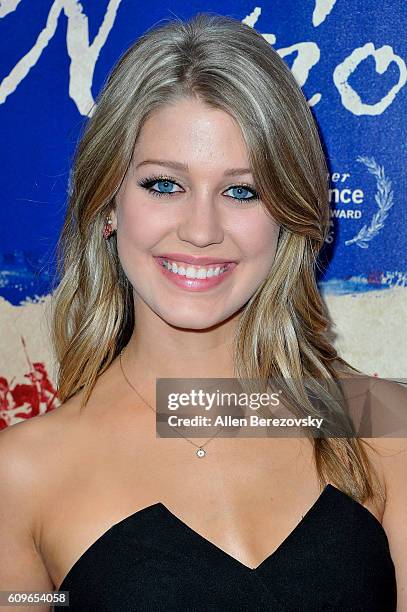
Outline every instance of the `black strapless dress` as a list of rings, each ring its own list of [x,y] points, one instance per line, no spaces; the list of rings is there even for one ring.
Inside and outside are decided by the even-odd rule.
[[[317,612],[321,611],[354,612],[396,612],[396,588],[395,571],[386,534],[381,524],[370,511],[334,486],[328,483],[313,505],[279,547],[255,568],[249,568],[196,532],[159,502],[138,511],[115,524],[93,543],[71,567],[58,590],[69,591],[70,607],[55,606],[55,610],[70,610],[74,612],[224,612],[264,612]]]

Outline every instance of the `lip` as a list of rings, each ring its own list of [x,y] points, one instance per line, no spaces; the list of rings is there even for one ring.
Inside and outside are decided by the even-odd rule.
[[[203,292],[226,282],[238,264],[234,262],[228,263],[229,268],[224,273],[204,279],[194,278],[188,278],[185,276],[181,276],[168,270],[162,265],[162,261],[166,257],[153,257],[154,260],[159,268],[162,275],[172,284],[180,288],[190,292]],[[222,261],[221,263],[227,263]]]
[[[163,259],[181,262],[197,266],[203,266],[213,264],[222,264],[233,263],[237,261],[233,259],[228,259],[213,257],[203,257],[174,252],[172,253],[163,253],[165,254],[154,256],[158,259],[164,260]]]

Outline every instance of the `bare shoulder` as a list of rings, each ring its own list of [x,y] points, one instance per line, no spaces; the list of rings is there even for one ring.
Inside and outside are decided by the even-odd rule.
[[[83,405],[83,389],[49,412],[15,424],[0,432],[0,470],[9,472],[13,486],[26,487],[28,492],[30,486],[35,490],[37,500],[43,490],[47,492],[48,485],[72,470],[77,461],[77,448],[85,450],[94,436],[98,433],[110,431],[114,415],[112,411],[113,400],[120,396],[112,373],[114,368],[110,368],[97,379],[87,403]]]
[[[38,473],[38,459],[49,451],[53,445],[58,441],[58,437],[64,435],[73,427],[78,414],[80,405],[79,396],[75,396],[47,413],[17,423],[0,432],[0,451],[2,455],[6,454],[13,463],[21,464],[25,473]],[[13,465],[16,470],[19,465]]]
[[[44,500],[43,492],[47,490],[48,466],[50,465],[53,446],[61,439],[65,424],[71,419],[68,406],[58,412],[59,408],[54,412],[17,423],[0,432],[0,590],[24,590],[47,591],[53,590],[53,583],[46,567],[38,545],[41,512]],[[50,609],[46,606],[38,608],[40,612]],[[6,606],[5,610],[12,609]]]
[[[66,442],[70,436],[74,436],[80,406],[79,397],[74,397],[52,411],[15,424],[0,432],[0,497],[18,503],[23,502],[19,513],[26,513],[25,518],[36,542],[39,530],[41,506],[48,488],[49,479],[52,473],[53,465],[63,458],[64,448],[69,448]]]
[[[381,459],[388,492],[403,485],[407,474],[407,386],[393,380],[371,377],[368,390],[369,398],[368,404],[372,430],[371,442]]]
[[[370,433],[369,438],[362,432],[361,437],[373,451],[370,455],[374,460],[383,478],[386,492],[386,507],[389,507],[390,501],[395,496],[402,495],[407,479],[407,386],[394,380],[355,373],[351,378],[363,380],[363,409],[369,423]]]
[[[388,438],[373,439],[368,441],[373,443],[381,464],[384,476],[386,495],[385,506],[382,521],[382,525],[387,536],[391,555],[395,567],[397,587],[398,610],[407,610],[407,442],[407,438],[386,437]]]
[[[386,496],[382,525],[387,536],[391,555],[395,567],[397,586],[397,610],[407,610],[407,435],[406,431],[407,423],[407,387],[397,382],[384,379],[376,379],[370,387],[370,394],[372,401],[372,411],[375,415],[377,429],[386,433],[378,437],[366,439],[373,449],[380,466],[384,479]]]
[[[47,477],[47,468],[53,455],[53,451],[74,426],[76,416],[79,409],[79,399],[75,397],[46,414],[37,416],[17,423],[0,432],[0,480],[2,491],[7,487],[9,491],[13,490],[13,497],[20,493],[25,499],[24,507],[29,513],[34,509],[35,501],[39,499],[40,489],[46,487]],[[35,496],[29,496],[31,492],[35,492]]]
[[[404,481],[407,481],[407,387],[403,384],[394,380],[372,376],[362,372],[356,372],[339,364],[338,370],[338,379],[345,380],[343,387],[354,423],[358,425],[359,437],[365,443],[364,448],[377,473],[385,491],[387,513],[390,505],[395,496],[403,495]]]

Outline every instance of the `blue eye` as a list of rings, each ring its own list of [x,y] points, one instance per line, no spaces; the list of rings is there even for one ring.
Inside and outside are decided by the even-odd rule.
[[[251,192],[252,194],[254,193],[255,195],[251,197],[245,197],[239,198],[241,197],[236,197],[233,199],[244,200],[249,200],[258,199],[257,193],[250,189],[242,185],[239,185],[232,187],[227,191],[233,190],[236,194],[240,195],[244,195]]]
[[[168,180],[160,179],[162,180],[155,181],[152,185],[156,184],[160,186],[163,190],[164,191],[156,191],[151,189],[148,191],[153,192],[160,194],[165,193],[172,193],[171,188],[171,186],[175,184],[174,182]]]
[[[167,196],[171,196],[176,193],[180,193],[180,191],[172,191],[172,187],[176,184],[179,188],[179,184],[172,178],[163,176],[152,176],[138,182],[139,185],[153,195],[158,197]],[[232,191],[236,194],[228,197],[238,201],[250,201],[259,199],[257,192],[248,185],[236,185],[229,188],[227,191]],[[160,189],[152,189],[156,184]],[[248,193],[252,194],[250,197],[245,197]],[[245,196],[243,197],[236,197],[238,196]]]
[[[168,177],[157,176],[147,178],[138,182],[138,184],[152,194],[152,195],[160,197],[164,195],[171,195],[177,192],[171,191],[173,185],[177,184],[176,182]],[[151,188],[156,184],[159,185],[159,189],[163,188],[163,191]]]

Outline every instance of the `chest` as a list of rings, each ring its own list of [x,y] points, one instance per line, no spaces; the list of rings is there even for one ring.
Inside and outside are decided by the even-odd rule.
[[[72,457],[60,466],[59,477],[50,488],[49,504],[43,518],[40,549],[53,583],[58,587],[71,569],[90,553],[95,544],[130,528],[136,549],[143,537],[154,537],[162,525],[166,526],[166,533],[172,534],[171,546],[186,536],[191,545],[222,556],[241,569],[259,568],[276,553],[284,549],[285,543],[300,537],[310,522],[316,521],[327,494],[326,489],[321,493],[313,466],[312,447],[286,440],[274,441],[272,449],[265,441],[224,440],[202,459],[195,457],[193,448],[179,440],[160,440],[160,451],[140,447],[139,452],[123,447],[114,453],[75,453],[83,459],[80,467]],[[370,506],[371,514],[380,521],[380,508]],[[160,532],[164,540],[154,545],[165,549],[167,536]]]

